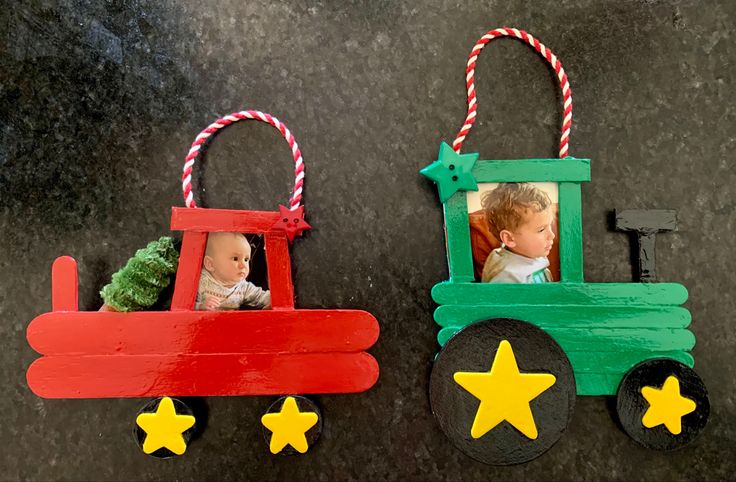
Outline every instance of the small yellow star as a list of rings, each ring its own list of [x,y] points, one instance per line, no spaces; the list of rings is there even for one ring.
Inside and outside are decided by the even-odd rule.
[[[163,397],[159,404],[155,413],[143,413],[139,415],[136,420],[137,425],[146,432],[146,436],[143,446],[143,450],[146,454],[150,454],[163,447],[167,448],[177,455],[182,455],[186,449],[186,445],[182,433],[192,427],[195,422],[195,417],[188,415],[178,415],[175,410],[172,399],[168,397]]]
[[[662,424],[673,434],[677,435],[681,433],[681,418],[686,415],[692,412],[696,409],[696,403],[692,400],[681,395],[679,381],[675,376],[670,375],[665,381],[661,389],[649,386],[641,387],[641,393],[650,405],[642,418],[642,424],[647,428],[652,428]]]
[[[454,374],[454,381],[481,401],[471,429],[471,437],[478,439],[505,420],[530,439],[537,439],[538,433],[529,402],[554,385],[556,378],[553,374],[537,373],[520,373],[516,361],[511,344],[506,340],[501,340],[490,372],[458,372]]]
[[[280,412],[265,414],[261,420],[263,425],[267,428],[272,431],[272,435],[270,445],[270,449],[273,454],[277,454],[288,444],[301,453],[305,453],[308,449],[308,445],[305,434],[311,428],[318,422],[318,414],[314,412],[300,412],[294,397],[287,397],[283,404]]]

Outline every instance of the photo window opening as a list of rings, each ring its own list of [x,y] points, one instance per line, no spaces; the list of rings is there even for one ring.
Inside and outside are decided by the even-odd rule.
[[[475,282],[498,280],[506,280],[494,282],[560,282],[559,229],[559,186],[557,182],[530,182],[528,183],[478,183],[478,191],[467,191],[467,199],[471,247]],[[529,222],[521,232],[515,232],[522,237],[513,239],[509,244],[516,244],[513,248],[506,246],[507,251],[502,253],[502,241],[493,233],[483,205],[484,196],[504,185],[524,186],[522,193],[503,196],[505,203],[501,203],[498,194],[502,191],[496,191],[495,200],[485,205],[497,207],[500,203],[506,206],[498,209],[503,213],[508,213],[510,204],[524,199],[548,197],[550,203],[549,210],[551,217],[551,234],[539,231],[543,223],[541,214],[528,209],[521,209],[523,222]],[[512,261],[500,268],[497,257],[490,259],[495,249],[497,254],[507,255]],[[500,215],[495,230],[503,229],[505,223],[509,222],[509,216]],[[536,272],[524,273],[527,263]],[[541,258],[546,258],[549,264],[544,270],[535,270],[547,263]],[[507,274],[498,273],[502,270],[509,270]],[[546,249],[551,242],[551,247],[545,256]],[[510,281],[513,279],[525,279],[525,281]],[[532,231],[531,223],[536,223],[533,227],[537,231]]]

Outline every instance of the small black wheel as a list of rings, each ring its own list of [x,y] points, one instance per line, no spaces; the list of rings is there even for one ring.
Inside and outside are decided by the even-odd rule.
[[[576,393],[576,386],[571,364],[561,347],[543,330],[529,323],[509,318],[499,318],[474,323],[457,332],[445,345],[435,359],[431,373],[429,390],[431,409],[443,432],[462,452],[483,463],[494,465],[507,465],[523,463],[540,456],[558,441],[571,419]]]
[[[706,387],[695,371],[682,363],[671,359],[660,358],[645,361],[637,365],[628,372],[620,383],[617,394],[617,413],[622,426],[629,436],[645,447],[660,450],[673,450],[683,447],[696,439],[706,426],[710,411],[710,406]]]
[[[187,404],[176,398],[160,397],[151,400],[142,407],[137,415],[133,432],[136,442],[141,450],[148,455],[163,459],[183,455],[197,428],[196,420],[193,411]]]
[[[321,435],[322,427],[322,415],[316,404],[307,397],[292,395],[279,398],[270,406],[261,420],[263,427],[263,435],[271,453],[283,455],[294,455],[303,454],[314,445]]]

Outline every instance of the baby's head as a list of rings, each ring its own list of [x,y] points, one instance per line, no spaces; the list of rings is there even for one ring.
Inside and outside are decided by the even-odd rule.
[[[240,233],[230,232],[210,232],[208,237],[203,264],[204,268],[218,281],[227,286],[233,286],[247,277],[249,273],[249,263],[251,255],[251,247],[244,235]]]
[[[484,194],[482,198],[482,204],[489,227],[490,232],[513,252],[531,258],[547,256],[552,248],[555,236],[552,229],[553,215],[550,198],[545,192],[529,183],[501,183],[497,188]]]

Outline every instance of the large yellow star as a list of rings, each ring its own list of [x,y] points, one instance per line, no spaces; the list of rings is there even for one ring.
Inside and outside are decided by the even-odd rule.
[[[277,454],[288,444],[301,453],[305,453],[308,449],[308,445],[305,434],[311,428],[318,422],[318,414],[314,412],[300,412],[294,397],[287,397],[282,406],[280,412],[265,414],[261,420],[263,425],[267,428],[272,431],[272,435],[270,445],[270,449],[273,454]]]
[[[516,361],[511,344],[506,340],[501,340],[490,372],[456,372],[453,377],[456,383],[481,401],[471,429],[471,436],[476,439],[481,437],[500,423],[505,420],[530,439],[537,439],[538,433],[529,402],[553,385],[557,379],[553,374],[539,373],[520,373]]]
[[[665,381],[661,389],[649,386],[641,387],[641,393],[650,405],[642,418],[642,424],[647,428],[651,428],[663,424],[672,434],[677,435],[681,433],[681,417],[692,412],[696,409],[696,403],[692,400],[681,395],[679,381],[675,376],[670,375]]]
[[[146,436],[143,446],[143,450],[146,454],[150,454],[163,447],[167,448],[177,455],[182,455],[186,449],[186,443],[183,438],[182,433],[193,426],[195,422],[195,417],[188,415],[180,415],[176,413],[172,399],[168,397],[163,397],[159,404],[155,413],[143,413],[139,415],[136,420],[137,425],[146,432]]]

